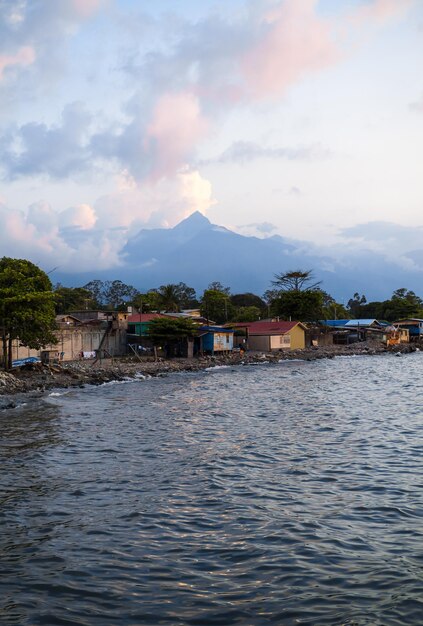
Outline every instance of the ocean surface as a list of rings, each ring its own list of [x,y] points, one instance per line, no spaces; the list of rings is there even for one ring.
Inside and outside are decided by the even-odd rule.
[[[86,626],[197,625],[421,626],[423,622],[423,353],[397,357],[390,355],[226,368],[60,392],[37,398],[20,398],[18,408],[0,411],[0,625]]]

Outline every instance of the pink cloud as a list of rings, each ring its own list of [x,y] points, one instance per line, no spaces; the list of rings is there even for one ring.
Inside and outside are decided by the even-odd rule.
[[[382,22],[395,17],[400,16],[407,12],[415,3],[415,0],[375,0],[365,4],[357,9],[352,18],[357,21],[368,21],[370,20]]]
[[[241,70],[245,78],[248,90],[253,98],[257,98],[282,94],[287,88],[300,79],[307,73],[317,71],[337,62],[340,58],[340,53],[332,38],[332,25],[328,20],[318,16],[316,10],[317,0],[289,0],[280,3],[263,16],[259,26],[260,32],[255,44],[241,58]]]
[[[204,138],[209,128],[209,123],[201,112],[199,102],[196,96],[188,92],[172,93],[164,94],[158,100],[154,108],[151,120],[146,130],[145,150],[152,159],[152,167],[151,174],[153,179],[172,174],[184,164],[200,140]]]
[[[71,0],[71,5],[77,16],[83,19],[89,18],[101,8],[105,4],[105,0]]]
[[[5,71],[11,67],[16,66],[27,66],[32,64],[35,60],[35,53],[34,49],[30,46],[25,46],[20,48],[16,54],[4,54],[0,55],[0,78],[1,80],[4,76]]]

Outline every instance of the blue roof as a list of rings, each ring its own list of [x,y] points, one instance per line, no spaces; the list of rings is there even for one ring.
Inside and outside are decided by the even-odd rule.
[[[320,323],[329,327],[342,327],[346,325],[350,320],[346,319],[340,319],[336,320],[320,320]]]
[[[206,326],[201,326],[199,330],[204,331],[215,332],[219,332],[234,333],[234,331],[235,330],[224,327],[218,326],[210,326],[204,325]]]
[[[383,326],[382,325],[378,320],[374,319],[354,319],[352,320],[348,320],[348,322],[344,325],[347,327],[368,326],[370,326],[375,323],[379,326]]]

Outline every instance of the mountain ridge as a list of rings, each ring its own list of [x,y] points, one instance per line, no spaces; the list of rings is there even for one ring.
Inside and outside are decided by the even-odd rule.
[[[274,274],[300,268],[313,271],[317,280],[322,280],[322,288],[340,301],[346,301],[356,292],[364,293],[370,299],[384,299],[390,297],[394,289],[404,286],[418,292],[418,285],[423,285],[423,270],[405,270],[399,265],[388,261],[379,253],[366,251],[359,255],[352,255],[341,260],[325,252],[314,243],[287,239],[280,235],[263,238],[243,235],[213,223],[198,210],[171,228],[142,229],[127,241],[120,253],[121,266],[93,274],[84,273],[68,275],[60,274],[60,281],[67,285],[78,280],[81,285],[95,278],[104,280],[117,278],[144,291],[165,284],[183,282],[195,288],[199,294],[213,281],[218,281],[231,288],[233,293],[250,292],[261,294],[270,288]]]

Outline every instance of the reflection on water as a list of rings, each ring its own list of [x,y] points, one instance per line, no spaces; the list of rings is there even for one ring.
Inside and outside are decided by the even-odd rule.
[[[387,356],[228,369],[69,392],[0,414],[0,624],[42,625],[237,624],[416,626],[422,623],[423,541],[423,503],[421,478],[423,354],[398,359]]]

